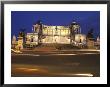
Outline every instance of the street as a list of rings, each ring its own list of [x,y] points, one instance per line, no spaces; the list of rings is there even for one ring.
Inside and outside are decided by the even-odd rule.
[[[23,51],[23,53],[18,53],[20,54],[14,53],[12,53],[11,62],[12,60],[11,73],[12,77],[33,77],[31,76],[36,77],[69,77],[99,77],[100,75],[100,52],[98,51],[81,51],[77,50],[79,51],[32,51]]]

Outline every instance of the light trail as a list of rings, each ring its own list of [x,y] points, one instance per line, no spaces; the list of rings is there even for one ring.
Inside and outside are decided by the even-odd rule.
[[[70,76],[81,77],[93,77],[93,74],[89,73],[80,73],[76,74],[68,73],[61,73],[57,75],[66,76]],[[58,74],[56,73],[54,73],[52,74],[56,75]]]
[[[18,70],[30,71],[38,71],[38,69],[33,68],[29,69],[31,68],[15,68]]]
[[[51,55],[55,55],[53,56],[62,55],[68,55],[66,56],[71,55],[78,55],[76,54],[48,54]]]
[[[66,76],[70,76],[81,77],[93,77],[93,74],[89,73],[73,73],[75,74],[71,73],[54,73],[51,72],[47,74],[54,75]],[[46,70],[42,70],[34,68],[16,68],[17,70],[21,70],[25,72],[41,72]],[[48,73],[46,72],[45,72],[43,73]]]
[[[88,49],[82,49],[78,50],[68,50],[71,51],[87,51],[90,52],[88,51],[96,52],[100,52],[100,50]],[[64,51],[69,51],[67,50],[61,50]]]
[[[99,53],[80,53],[80,55],[91,54],[101,54]]]
[[[71,56],[74,55],[72,56],[77,55],[83,55],[96,54],[101,54],[99,53],[79,53],[81,54],[77,53],[75,54],[41,54],[43,55],[37,54],[12,54],[12,56]]]
[[[72,75],[84,76],[93,77],[93,74],[74,74]]]
[[[39,56],[41,55],[31,54],[15,54],[12,56]]]

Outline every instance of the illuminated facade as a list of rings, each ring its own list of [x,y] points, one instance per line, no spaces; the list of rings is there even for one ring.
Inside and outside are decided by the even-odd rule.
[[[29,44],[38,45],[38,34],[36,33],[27,33],[26,40],[26,44],[29,45]]]
[[[30,34],[30,36],[35,33],[38,34],[36,36],[38,37],[38,41],[37,39],[38,43],[46,44],[44,43],[50,43],[65,44],[71,44],[71,42],[75,40],[75,36],[76,34],[80,34],[81,33],[81,29],[79,25],[75,22],[71,22],[73,23],[69,26],[57,26],[45,25],[40,21],[39,21],[35,24],[34,24],[32,28],[33,32],[33,33],[28,34],[28,37]]]
[[[42,43],[52,43],[65,44],[70,44],[70,32],[69,27],[61,26],[50,26],[44,25],[44,27],[42,31],[43,38],[42,39]]]
[[[82,34],[76,34],[75,37],[75,41],[79,43],[87,42],[86,41],[86,35]]]
[[[21,49],[23,49],[23,47],[35,47],[41,44],[45,44],[51,46],[50,44],[70,44],[74,46],[77,46],[81,48],[86,47],[90,48],[94,48],[94,40],[89,40],[90,38],[88,40],[86,35],[81,33],[81,29],[80,25],[75,22],[72,22],[70,25],[66,26],[60,26],[46,25],[42,23],[40,22],[42,21],[38,21],[37,23],[32,26],[32,33],[27,33],[26,32],[25,37],[21,36],[17,37],[18,38],[18,42],[16,39],[16,36],[13,36],[12,41],[12,48]],[[99,48],[100,46],[100,40],[101,39],[97,38],[97,42],[96,44]]]
[[[29,45],[29,47],[32,46],[32,47],[35,46],[39,45],[40,44],[51,44],[55,43],[60,44],[74,44],[74,42],[77,43],[82,43],[86,41],[86,36],[83,34],[81,34],[81,29],[80,25],[75,22],[72,22],[70,25],[66,26],[59,26],[45,25],[40,21],[37,22],[37,23],[32,26],[32,33],[28,33],[26,34],[24,42],[20,41],[22,40],[20,38],[19,41],[17,41],[17,44],[20,45],[21,49],[23,47],[19,44],[18,44],[18,42],[21,42],[22,46],[24,44],[28,47]],[[12,42],[12,46],[16,47],[15,46],[15,43],[13,42],[16,42],[16,39],[14,35]]]

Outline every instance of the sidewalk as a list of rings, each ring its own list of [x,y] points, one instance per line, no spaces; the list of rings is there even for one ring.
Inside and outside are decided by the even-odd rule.
[[[24,49],[21,51],[55,51],[56,49],[52,47],[41,47],[43,48],[38,48],[28,49]]]
[[[65,50],[67,49],[60,50],[53,48],[37,48],[39,49],[36,48],[34,49],[24,49],[21,51],[32,51],[30,52],[35,51],[44,52],[48,51],[46,52],[51,51],[56,51],[54,52],[59,51],[95,51],[100,52],[100,50],[94,49],[69,49]]]

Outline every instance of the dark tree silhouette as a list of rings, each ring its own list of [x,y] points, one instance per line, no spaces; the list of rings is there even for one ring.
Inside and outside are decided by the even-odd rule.
[[[19,33],[19,37],[20,36],[24,38],[25,37],[25,33],[26,29],[25,28],[21,28]]]
[[[26,38],[26,34],[25,33],[26,29],[25,28],[21,28],[19,34],[20,37],[23,37],[23,44],[25,44]]]
[[[21,34],[23,38],[25,35],[26,28],[25,30],[25,28],[21,28],[20,30],[22,34]]]
[[[93,31],[94,31],[92,27],[88,32],[87,37],[88,38],[94,38]]]

